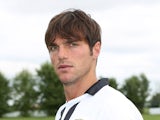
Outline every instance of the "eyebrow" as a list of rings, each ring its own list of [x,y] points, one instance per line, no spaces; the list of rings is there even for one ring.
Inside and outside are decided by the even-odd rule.
[[[75,37],[67,37],[69,38],[65,37],[67,38],[63,37],[65,38],[61,38],[64,39],[65,42],[63,43],[69,43],[82,41],[86,42],[86,40],[84,38],[78,39]],[[55,40],[56,42],[55,38],[53,41],[52,39],[52,43],[51,41],[47,46],[47,47],[52,46],[58,46],[58,44],[56,44]]]

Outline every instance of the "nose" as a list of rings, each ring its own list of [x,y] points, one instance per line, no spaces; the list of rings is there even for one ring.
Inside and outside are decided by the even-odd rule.
[[[67,57],[67,48],[66,50],[65,46],[61,45],[60,47],[59,45],[59,48],[57,52],[57,55],[59,59],[66,59]]]

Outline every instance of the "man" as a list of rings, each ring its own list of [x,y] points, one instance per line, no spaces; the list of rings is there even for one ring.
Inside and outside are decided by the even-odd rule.
[[[59,14],[52,18],[49,24],[45,37],[45,41],[50,54],[51,61],[53,65],[53,67],[61,82],[63,84],[66,101],[66,103],[60,107],[56,115],[55,119],[58,120],[143,120],[142,116],[134,105],[126,97],[116,90],[108,86],[108,81],[105,79],[97,80],[96,73],[96,66],[98,57],[100,53],[101,45],[101,32],[100,27],[95,20],[94,20],[88,15],[84,12],[80,10],[68,10]]]

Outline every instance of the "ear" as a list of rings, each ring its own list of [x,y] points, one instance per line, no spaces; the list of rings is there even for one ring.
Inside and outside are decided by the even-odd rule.
[[[98,43],[97,41],[93,47],[93,56],[96,60],[97,59],[100,53],[101,48],[101,44],[98,40]]]

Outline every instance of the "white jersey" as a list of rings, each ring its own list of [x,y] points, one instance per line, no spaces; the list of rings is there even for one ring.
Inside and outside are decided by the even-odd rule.
[[[56,115],[55,120],[143,120],[143,119],[140,113],[133,103],[128,99],[121,93],[113,88],[107,85],[106,86],[107,82],[106,80],[99,80],[96,84],[91,87],[85,94],[81,96],[71,100],[60,107]]]

